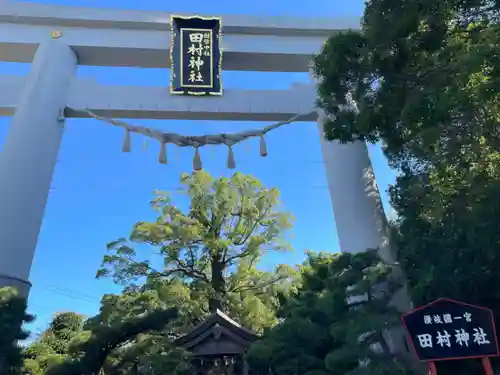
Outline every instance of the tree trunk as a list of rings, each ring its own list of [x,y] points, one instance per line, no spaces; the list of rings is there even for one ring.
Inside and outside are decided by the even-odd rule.
[[[209,309],[211,313],[216,312],[217,309],[223,311],[223,301],[225,294],[225,286],[224,271],[225,265],[222,258],[221,254],[217,253],[212,256],[211,273],[211,283],[213,295],[209,300]]]

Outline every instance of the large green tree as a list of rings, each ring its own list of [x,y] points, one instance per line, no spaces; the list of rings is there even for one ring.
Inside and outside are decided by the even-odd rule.
[[[177,207],[166,194],[159,191],[151,204],[157,216],[153,221],[141,221],[135,225],[129,239],[120,239],[110,244],[98,277],[109,276],[124,287],[123,293],[106,295],[102,298],[99,313],[85,321],[79,332],[68,341],[55,340],[64,349],[59,355],[47,345],[47,339],[62,336],[53,334],[54,321],[41,338],[26,350],[30,367],[42,372],[31,371],[31,375],[62,374],[73,371],[90,375],[98,369],[102,374],[125,375],[139,373],[150,375],[165,374],[182,375],[191,373],[189,358],[181,349],[173,347],[172,340],[187,331],[217,308],[222,308],[243,325],[259,333],[277,322],[278,293],[285,295],[294,288],[296,275],[291,268],[279,265],[275,272],[264,272],[256,266],[266,251],[283,251],[289,249],[283,235],[291,226],[289,215],[279,211],[278,190],[265,188],[255,178],[237,173],[230,178],[213,179],[205,172],[181,175],[186,200],[176,199]],[[177,317],[161,328],[125,334],[123,322],[134,321],[159,311],[167,311],[174,308],[178,311]],[[46,362],[56,356],[58,361]]]
[[[260,374],[287,375],[291,374],[300,375],[361,375],[408,374],[406,359],[398,357],[392,353],[387,340],[388,333],[399,325],[399,313],[390,303],[394,291],[399,288],[399,284],[393,281],[392,267],[381,262],[374,250],[356,255],[346,254],[310,254],[307,261],[301,270],[302,284],[295,293],[283,300],[282,313],[283,321],[266,334],[263,339],[252,346],[247,356],[251,367]]]
[[[265,253],[272,251],[287,251],[289,247],[284,236],[291,227],[290,215],[279,210],[279,193],[277,189],[267,189],[254,177],[236,173],[230,178],[213,178],[206,172],[200,171],[180,176],[183,192],[188,199],[186,208],[174,204],[171,197],[159,191],[151,204],[157,215],[155,220],[137,222],[128,239],[122,238],[107,245],[109,252],[104,258],[103,267],[98,273],[98,277],[111,276],[117,282],[128,285],[146,280],[146,286],[163,285],[170,289],[175,282],[179,292],[183,290],[183,297],[191,301],[191,315],[193,319],[201,319],[207,312],[223,309],[247,327],[256,331],[275,324],[276,290],[288,287],[292,273],[290,267],[281,265],[273,272],[265,272],[258,269],[257,264]]]
[[[331,37],[315,60],[315,72],[319,79],[319,106],[324,109],[328,118],[324,135],[329,139],[339,139],[347,142],[355,140],[380,141],[391,165],[401,171],[396,183],[391,189],[391,199],[398,216],[394,226],[399,259],[407,275],[413,301],[419,305],[440,297],[449,297],[493,308],[496,313],[500,312],[500,292],[490,286],[500,284],[500,206],[497,197],[500,192],[500,111],[500,47],[499,2],[490,0],[449,0],[437,1],[367,0],[360,31],[350,31]],[[455,374],[471,371],[465,367],[450,369],[444,363],[438,370]]]

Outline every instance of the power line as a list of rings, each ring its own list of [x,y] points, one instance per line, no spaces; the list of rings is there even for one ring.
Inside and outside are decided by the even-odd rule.
[[[53,284],[55,285],[50,285],[44,288],[46,290],[53,293],[73,299],[77,300],[91,303],[100,302],[100,298],[81,292],[76,291],[65,287]]]
[[[42,287],[38,286],[36,288],[41,290],[77,301],[95,304],[100,304],[101,298],[96,296],[81,292],[65,287],[54,284],[43,286]],[[56,313],[55,309],[36,303],[29,302],[28,308],[34,307],[37,310],[42,312],[46,314],[52,314]]]

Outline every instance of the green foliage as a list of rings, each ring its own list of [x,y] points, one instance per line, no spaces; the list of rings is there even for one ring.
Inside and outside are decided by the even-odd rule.
[[[133,339],[139,335],[153,330],[161,330],[173,319],[178,315],[176,310],[171,309],[169,310],[157,310],[139,317],[130,318],[118,324],[112,326],[104,325],[100,325],[93,327],[87,339],[75,345],[71,350],[71,357],[60,364],[52,367],[48,369],[47,375],[67,375],[71,374],[90,375],[99,375],[108,357],[113,350]]]
[[[322,78],[319,88],[319,104],[331,116],[325,131],[326,138],[348,141],[355,139],[382,140],[386,154],[391,164],[400,168],[402,173],[391,191],[392,202],[399,216],[396,231],[401,261],[408,275],[414,302],[420,304],[441,296],[463,299],[495,308],[500,307],[498,294],[486,286],[498,283],[500,258],[495,248],[500,241],[498,194],[500,186],[499,118],[500,44],[498,3],[491,1],[428,1],[410,2],[390,0],[374,0],[367,3],[361,32],[351,32],[332,37],[315,60],[317,75]],[[357,111],[339,111],[336,106],[348,104],[345,98],[348,92],[357,103]]]
[[[0,373],[7,375],[16,375],[21,374],[22,360],[21,348],[19,345],[19,341],[25,340],[29,335],[22,327],[23,324],[33,321],[34,317],[26,313],[27,303],[25,298],[20,297],[15,289],[11,288],[0,288]]]
[[[399,324],[399,313],[390,304],[393,293],[400,285],[392,280],[392,267],[380,261],[374,250],[359,255],[343,254],[310,254],[307,263],[301,268],[302,276],[302,285],[284,304],[282,311],[284,320],[270,331],[262,340],[252,345],[247,356],[250,366],[259,373],[280,375],[291,374],[326,375],[365,374],[407,374],[403,361],[392,354],[386,341],[385,334]],[[363,367],[359,366],[360,358],[370,363]],[[353,296],[362,296],[354,306]],[[377,345],[377,354],[372,349],[372,345]]]
[[[417,306],[441,297],[448,297],[500,310],[500,293],[490,286],[500,284],[500,207],[497,196],[500,192],[500,129],[498,125],[500,117],[500,6],[497,0],[452,0],[434,1],[372,0],[367,2],[360,32],[353,31],[332,37],[315,60],[315,71],[319,79],[319,106],[325,110],[329,120],[325,127],[325,134],[328,139],[381,141],[390,164],[400,170],[400,175],[390,191],[392,203],[399,217],[394,224],[394,242],[399,252],[399,259],[408,278],[412,299]],[[440,364],[439,373],[456,375],[475,372],[466,366],[455,367],[451,364]],[[349,97],[357,103],[356,109]]]
[[[50,324],[49,330],[57,337],[67,338],[71,333],[80,331],[83,325],[84,319],[82,315],[71,312],[67,312],[63,313],[60,313],[55,316]]]
[[[193,373],[188,354],[172,345],[172,341],[202,321],[210,310],[221,307],[232,317],[249,329],[259,332],[277,323],[276,311],[281,297],[294,290],[298,275],[291,267],[281,265],[273,272],[264,272],[255,267],[266,251],[283,251],[288,249],[283,235],[291,226],[289,215],[277,210],[279,194],[276,189],[266,189],[253,177],[236,174],[231,178],[212,179],[206,172],[197,172],[191,175],[182,175],[181,180],[190,205],[187,210],[178,209],[166,194],[159,192],[151,204],[158,218],[150,222],[140,222],[135,225],[129,240],[121,239],[110,244],[98,277],[109,276],[124,286],[123,293],[102,296],[99,314],[85,321],[75,314],[67,313],[57,315],[39,339],[25,350],[25,373],[33,375],[127,375],[139,373],[146,375],[170,374],[175,375],[188,375]],[[174,315],[169,315],[173,308],[179,313]],[[148,250],[155,251],[153,258]]]
[[[176,207],[166,193],[156,192],[156,197],[151,204],[157,215],[157,219],[150,222],[140,222],[135,225],[129,240],[123,238],[108,244],[109,253],[104,257],[103,268],[99,270],[97,277],[112,276],[114,281],[126,285],[146,280],[146,290],[156,290],[158,286],[170,290],[175,287],[182,302],[189,305],[187,315],[196,320],[208,312],[218,308],[224,310],[251,329],[256,330],[271,326],[277,321],[274,315],[276,304],[275,296],[279,289],[287,288],[293,276],[293,269],[282,264],[273,272],[263,272],[256,269],[256,265],[266,251],[286,251],[290,248],[283,236],[291,226],[290,216],[277,210],[279,203],[278,189],[267,189],[255,178],[238,173],[229,178],[214,179],[206,172],[202,171],[191,174],[182,174],[181,179],[183,190],[189,201],[189,206],[186,211]],[[137,249],[145,245],[155,251],[156,260],[151,260],[151,254]]]
[[[71,312],[63,312],[55,315],[49,326],[40,336],[37,340],[24,349],[23,354],[25,358],[23,372],[28,375],[45,375],[48,370],[62,363],[69,358],[70,351],[72,344],[85,334],[83,330],[83,325],[84,319],[82,315]]]
[[[156,289],[143,292],[129,288],[121,295],[105,295],[102,300],[100,313],[84,322],[82,316],[74,313],[64,313],[56,315],[45,332],[33,343],[24,350],[24,375],[42,375],[59,374],[63,375],[82,374],[90,374],[102,368],[103,374],[128,375],[137,369],[133,366],[151,366],[151,375],[167,372],[184,375],[189,366],[184,353],[171,345],[172,335],[178,331],[184,320],[177,316],[176,309],[168,308],[175,305],[174,300],[159,301]],[[176,298],[171,294],[166,294],[171,298]]]
[[[179,348],[173,346],[171,338],[161,332],[155,334],[139,335],[132,344],[118,348],[108,357],[108,361],[103,368],[105,374],[124,375],[132,374],[140,370],[144,374],[153,375],[162,374],[185,375],[192,374],[193,370],[190,363],[191,356]]]
[[[459,146],[477,147],[483,138],[488,144],[496,134],[498,118],[498,90],[500,61],[497,53],[500,37],[498,30],[498,9],[495,2],[488,0],[461,1],[457,0],[407,2],[402,0],[373,0],[367,2],[360,33],[352,31],[331,37],[315,60],[315,73],[320,79],[319,90],[319,105],[331,116],[325,131],[327,138],[347,141],[355,139],[382,140],[392,163],[404,169],[416,170],[427,162],[440,161],[451,152],[458,158]],[[357,103],[357,110],[353,109],[349,96]]]
[[[49,328],[44,332],[40,340],[40,343],[47,346],[53,353],[63,355],[67,353],[71,342],[82,330],[84,319],[83,315],[71,312],[66,312],[64,313],[60,313],[55,316],[50,324]]]

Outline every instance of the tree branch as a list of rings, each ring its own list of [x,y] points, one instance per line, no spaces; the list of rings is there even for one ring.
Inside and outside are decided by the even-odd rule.
[[[236,293],[240,293],[251,290],[264,288],[264,287],[272,285],[280,281],[284,280],[288,278],[288,276],[281,275],[277,276],[277,277],[262,283],[253,285],[249,284],[245,284],[240,286],[236,286],[229,292]],[[264,290],[262,293],[256,293],[259,294],[265,294]]]

